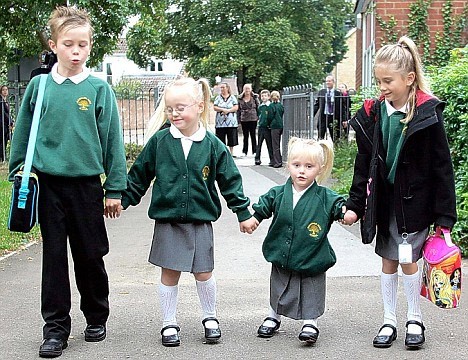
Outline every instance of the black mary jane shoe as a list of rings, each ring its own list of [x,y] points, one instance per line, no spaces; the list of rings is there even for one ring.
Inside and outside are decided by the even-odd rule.
[[[106,337],[106,326],[104,325],[87,325],[84,331],[85,339],[86,342],[98,342],[104,340]]]
[[[393,325],[389,324],[384,324],[379,330],[379,334],[383,328],[387,327],[391,329],[393,331],[391,335],[378,335],[374,337],[373,342],[373,346],[377,348],[386,348],[390,347],[397,337],[397,330]]]
[[[170,325],[163,327],[161,330],[162,341],[162,345],[168,347],[175,347],[180,345],[180,336],[179,338],[180,327],[176,325]],[[163,335],[164,331],[170,328],[174,328],[177,332],[176,334],[170,335],[167,336]]]
[[[302,328],[300,333],[299,333],[298,337],[300,341],[303,341],[309,344],[315,344],[317,340],[319,335],[319,331],[318,328],[311,324],[304,324]],[[315,331],[310,331],[306,329],[309,328]]]
[[[425,342],[425,333],[424,335],[425,328],[423,324],[422,323],[415,320],[409,320],[406,324],[406,328],[408,329],[408,325],[412,324],[417,325],[421,328],[421,334],[414,334],[408,333],[408,330],[406,331],[405,344],[406,348],[410,350],[416,350],[420,348]]]
[[[62,355],[62,351],[67,348],[68,344],[67,341],[59,339],[53,338],[47,338],[49,339],[44,339],[40,347],[39,352],[39,356],[43,358],[53,358],[58,357]]]
[[[279,328],[281,323],[281,322],[276,319],[271,317],[266,317],[268,318],[265,318],[262,324],[258,329],[257,333],[259,337],[266,338],[271,338]],[[274,327],[265,326],[264,323],[268,320],[269,320],[275,323]]]
[[[219,327],[214,329],[208,328],[206,328],[205,323],[208,321],[215,321],[219,326],[219,321],[214,317],[209,317],[202,320],[202,323],[204,327],[205,338],[208,344],[209,343],[215,343],[220,339],[221,335],[221,331]]]

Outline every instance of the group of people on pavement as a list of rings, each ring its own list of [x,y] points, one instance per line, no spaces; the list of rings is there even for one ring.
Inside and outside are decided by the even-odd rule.
[[[265,141],[270,161],[269,166],[279,168],[283,166],[283,162],[281,152],[281,138],[283,130],[283,122],[284,108],[280,100],[280,93],[277,91],[262,90],[259,95],[253,92],[252,85],[248,83],[244,85],[242,93],[237,97],[232,94],[229,84],[225,82],[219,84],[220,90],[220,94],[214,99],[214,109],[216,112],[215,125],[217,137],[229,147],[231,153],[234,157],[234,146],[238,145],[238,125],[241,124],[243,136],[243,145],[242,152],[244,156],[248,155],[250,138],[252,155],[255,155],[255,165],[261,165],[261,152],[264,140]],[[257,139],[257,127],[258,129],[258,142]]]
[[[181,272],[193,273],[202,312],[201,322],[206,342],[216,342],[222,337],[216,310],[217,287],[214,275],[214,237],[212,223],[221,216],[220,193],[238,220],[240,232],[252,234],[264,219],[273,218],[262,247],[264,258],[271,263],[269,313],[257,330],[258,336],[268,338],[276,335],[282,316],[303,321],[298,337],[303,343],[314,344],[319,338],[318,320],[325,310],[326,272],[337,260],[327,236],[334,220],[349,226],[362,218],[369,234],[376,230],[376,253],[383,259],[381,280],[384,311],[383,324],[373,341],[374,347],[390,347],[397,337],[396,309],[399,265],[403,272],[403,282],[408,309],[406,326],[405,347],[419,349],[425,342],[425,332],[419,301],[420,275],[417,263],[430,226],[452,228],[456,221],[454,176],[442,116],[443,104],[431,94],[426,84],[417,48],[409,38],[402,37],[398,43],[384,46],[376,53],[374,70],[381,96],[364,104],[349,124],[355,129],[358,149],[353,180],[348,199],[321,185],[330,174],[335,159],[331,140],[291,138],[288,144],[287,168],[290,175],[286,183],[267,190],[249,210],[250,200],[244,193],[241,176],[229,148],[239,102],[229,98],[227,86],[216,106],[220,122],[229,125],[215,135],[206,130],[210,114],[211,91],[207,79],[181,78],[168,85],[159,104],[154,132],[127,174],[124,148],[115,96],[108,83],[91,75],[84,65],[91,51],[93,31],[88,13],[75,7],[58,7],[51,15],[49,22],[51,37],[48,43],[58,59],[47,79],[34,163],[41,188],[38,207],[43,246],[41,310],[45,324],[38,356],[51,358],[60,356],[67,347],[71,329],[71,293],[68,272],[68,241],[74,263],[74,273],[81,298],[81,309],[86,319],[84,341],[97,342],[106,339],[109,310],[109,284],[103,258],[110,250],[103,216],[117,218],[127,207],[138,205],[151,186],[151,199],[147,215],[155,222],[149,261],[162,269],[158,293],[162,323],[161,344],[169,347],[181,345],[177,307]],[[27,87],[18,116],[11,149],[10,180],[24,162],[40,77],[34,77]],[[279,113],[279,95],[262,90],[257,113],[265,129],[274,130],[272,114]],[[412,263],[398,264],[398,249],[403,240],[412,245]],[[247,88],[242,98],[254,98]],[[161,129],[169,118],[170,126]],[[228,139],[227,145],[218,138]],[[106,175],[102,184],[100,174]]]

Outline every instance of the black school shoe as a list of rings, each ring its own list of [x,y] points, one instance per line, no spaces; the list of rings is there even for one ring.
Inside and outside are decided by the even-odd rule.
[[[164,326],[161,330],[162,340],[162,345],[168,347],[175,347],[180,345],[180,336],[179,338],[180,327],[176,325],[169,325],[165,327]],[[163,335],[164,331],[169,328],[173,328],[176,329],[177,333],[173,335],[169,335],[167,336]]]
[[[416,350],[420,348],[425,342],[425,333],[424,335],[425,328],[423,324],[422,323],[415,320],[411,320],[406,322],[406,328],[408,328],[408,325],[413,324],[420,326],[422,331],[421,334],[413,334],[406,332],[405,343],[406,348],[410,350]]]
[[[68,342],[60,339],[52,338],[48,338],[50,339],[44,339],[40,347],[39,352],[39,356],[43,358],[53,358],[58,357],[62,355],[62,351],[68,347]]]
[[[262,324],[258,329],[257,333],[258,337],[267,338],[271,338],[279,328],[281,324],[281,322],[276,319],[271,317],[266,317],[268,318],[265,318]],[[268,320],[269,320],[275,323],[275,327],[264,326],[263,323]]]
[[[306,342],[308,344],[312,344],[316,343],[317,340],[319,335],[319,331],[318,328],[311,324],[306,324],[302,327],[301,331],[298,336],[299,340],[302,341]],[[308,331],[307,328],[314,330],[315,331]]]
[[[397,337],[397,330],[393,325],[389,324],[384,324],[379,330],[378,334],[379,334],[382,329],[386,327],[389,327],[393,331],[391,335],[390,336],[384,335],[379,335],[375,336],[373,340],[373,346],[379,348],[389,348],[396,339]]]
[[[104,325],[87,325],[84,331],[85,339],[86,342],[99,342],[105,339],[106,337],[106,326]]]
[[[221,335],[221,331],[219,327],[215,329],[206,328],[204,324],[208,321],[215,321],[219,326],[219,321],[214,317],[209,317],[202,320],[202,323],[204,327],[205,340],[206,338],[208,344],[209,343],[215,343],[220,339]]]

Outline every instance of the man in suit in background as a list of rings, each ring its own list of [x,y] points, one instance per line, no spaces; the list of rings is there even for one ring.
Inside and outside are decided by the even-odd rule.
[[[331,75],[327,75],[325,82],[326,88],[319,91],[314,104],[314,116],[319,113],[317,128],[318,128],[318,139],[324,139],[328,128],[332,141],[334,142],[339,141],[342,130],[341,122],[345,111],[344,106],[343,96],[341,92],[335,88],[335,78]]]

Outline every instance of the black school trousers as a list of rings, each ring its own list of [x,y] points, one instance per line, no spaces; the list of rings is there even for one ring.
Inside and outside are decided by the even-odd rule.
[[[110,249],[103,216],[103,199],[104,195],[99,176],[73,178],[69,177],[52,176],[44,173],[38,173],[40,188],[38,206],[38,214],[43,242],[43,255],[41,301],[41,311],[45,324],[43,328],[43,337],[67,340],[71,330],[71,294],[69,273],[67,244],[69,244],[73,261],[76,284],[80,295],[80,308],[86,318],[87,324],[96,325],[105,325],[109,315],[109,304],[108,299],[109,291],[108,278],[103,259]]]

